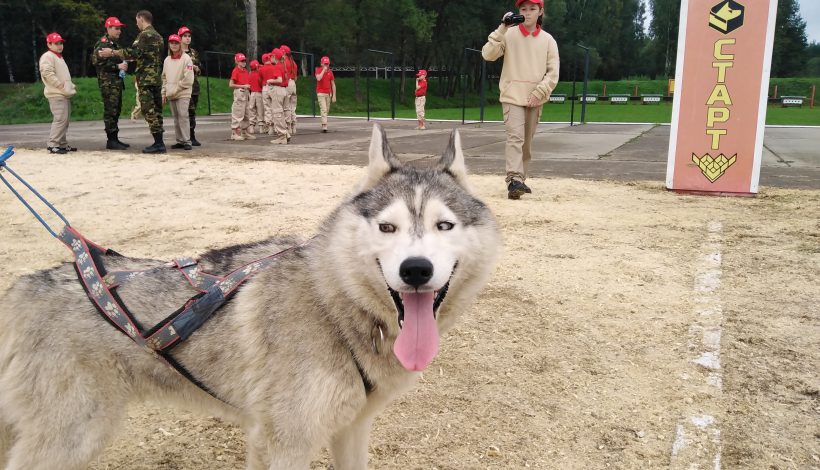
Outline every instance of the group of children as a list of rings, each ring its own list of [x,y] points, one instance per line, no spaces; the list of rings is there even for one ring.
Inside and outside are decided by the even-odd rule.
[[[276,136],[270,143],[287,145],[296,131],[296,116],[298,67],[287,44],[262,55],[262,63],[252,59],[248,70],[246,54],[236,53],[234,57],[235,65],[229,83],[233,96],[230,140],[256,139],[256,133]],[[184,49],[180,34],[171,34],[168,38],[168,54],[162,66],[162,103],[169,106],[174,122],[176,143],[170,148],[192,150],[192,140],[188,109],[192,96],[195,77],[195,68],[192,59]],[[77,92],[62,54],[64,39],[57,33],[50,33],[46,39],[48,50],[40,59],[40,71],[45,87],[44,92],[54,116],[47,149],[54,153],[63,153],[77,149],[67,145],[66,137],[71,108],[71,97]],[[316,93],[320,108],[322,132],[328,132],[328,115],[331,104],[337,101],[335,78],[330,68],[330,58],[324,55],[314,72],[316,80]],[[427,88],[426,71],[420,69],[416,76],[415,95],[418,129],[425,129],[424,111]]]
[[[298,67],[288,46],[284,45],[262,55],[262,64],[253,59],[247,69],[247,58],[244,53],[236,53],[234,57],[235,65],[230,78],[229,86],[233,91],[233,97],[230,140],[256,139],[256,133],[276,136],[270,143],[277,144],[288,144],[296,131],[296,108],[297,104],[296,81],[298,77]]]

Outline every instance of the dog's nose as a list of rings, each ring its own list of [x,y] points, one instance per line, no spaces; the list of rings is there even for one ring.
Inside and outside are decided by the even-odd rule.
[[[433,264],[427,258],[419,257],[412,257],[403,261],[400,266],[400,276],[403,281],[412,286],[417,288],[430,280],[433,274]]]

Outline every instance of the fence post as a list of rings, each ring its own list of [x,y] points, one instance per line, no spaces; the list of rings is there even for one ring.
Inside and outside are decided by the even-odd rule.
[[[776,100],[778,97],[778,85],[774,85],[774,94],[773,98]]]
[[[638,93],[639,89],[637,84],[634,85],[633,97],[637,97],[636,98],[640,95]]]
[[[486,103],[486,62],[482,56],[481,69],[481,75],[480,88],[481,86],[480,95],[480,122],[484,123],[484,115]]]
[[[585,118],[585,113],[587,102],[588,83],[589,61],[589,48],[585,46],[579,44],[577,45],[585,50],[585,67],[584,74],[583,97],[583,101],[581,109],[580,123],[586,123]]]
[[[208,55],[207,50],[205,53],[205,64],[206,86],[207,95],[208,112],[208,116],[212,115],[210,89],[209,78]]]
[[[811,91],[810,102],[810,109],[814,109],[815,98],[816,94],[816,85],[812,85]]]
[[[607,95],[607,88],[605,80],[603,83],[603,87],[602,94],[605,99]]]

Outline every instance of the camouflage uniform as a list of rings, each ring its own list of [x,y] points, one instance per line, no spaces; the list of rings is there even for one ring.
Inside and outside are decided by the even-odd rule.
[[[200,92],[200,86],[198,81],[198,77],[201,73],[201,61],[198,52],[194,49],[189,47],[187,54],[190,56],[195,67],[200,69],[195,75],[194,83],[192,89],[192,96],[189,105],[189,109],[188,109],[191,128],[195,128],[196,107],[197,105]]]
[[[164,55],[164,41],[162,36],[150,25],[139,33],[132,46],[122,48],[124,58],[136,60],[135,76],[139,86],[139,99],[142,113],[149,126],[151,135],[163,133],[161,86],[162,88],[161,71]]]
[[[106,133],[109,134],[118,132],[118,120],[121,112],[124,83],[119,76],[120,71],[118,66],[123,60],[115,56],[108,58],[100,58],[99,51],[104,48],[109,48],[116,51],[121,47],[110,37],[106,34],[95,43],[91,60],[97,71],[98,85],[101,92],[104,108],[104,114],[103,119]]]

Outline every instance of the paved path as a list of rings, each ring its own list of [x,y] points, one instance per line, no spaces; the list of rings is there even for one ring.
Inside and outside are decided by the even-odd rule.
[[[570,127],[566,124],[540,124],[535,140],[531,176],[627,181],[644,180],[665,182],[669,126],[590,124]],[[331,119],[329,133],[321,134],[317,118],[300,118],[297,134],[289,146],[272,146],[267,139],[239,142],[229,142],[229,117],[225,116],[198,117],[197,136],[205,145],[191,152],[173,151],[198,156],[231,156],[288,161],[365,165],[371,124],[362,119]],[[387,130],[392,147],[403,159],[422,160],[435,158],[444,150],[452,128],[460,128],[470,172],[503,175],[505,134],[501,123],[467,124],[444,122],[431,122],[427,131],[414,131],[415,121],[380,121]],[[771,128],[766,129],[760,184],[764,186],[820,189],[820,128]],[[0,126],[0,145],[12,144],[20,148],[44,148],[50,124]],[[101,121],[72,122],[69,132],[69,142],[82,150],[104,150],[105,138]],[[123,120],[119,138],[132,144],[132,153],[152,143],[144,121]],[[172,122],[166,118],[166,140],[173,142]]]

